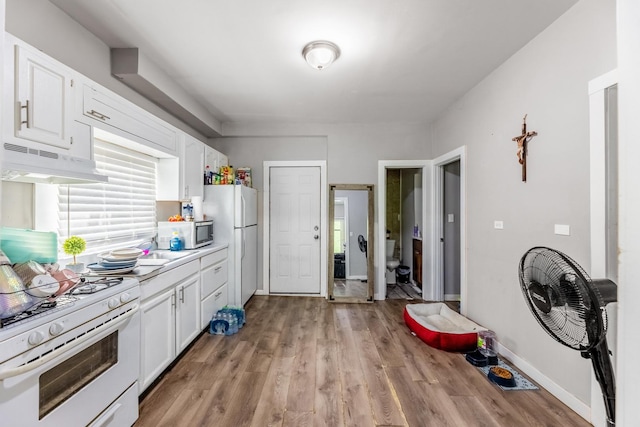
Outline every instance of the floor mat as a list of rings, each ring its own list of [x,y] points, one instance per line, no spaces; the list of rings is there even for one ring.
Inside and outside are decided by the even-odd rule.
[[[518,390],[538,390],[539,388],[534,384],[523,376],[514,368],[510,366],[501,360],[499,360],[498,365],[500,367],[508,370],[512,373],[516,383],[516,387],[504,387],[498,384],[493,383],[488,377],[489,369],[493,366],[478,367],[478,369],[483,372],[488,381],[497,386],[501,389],[505,391]]]

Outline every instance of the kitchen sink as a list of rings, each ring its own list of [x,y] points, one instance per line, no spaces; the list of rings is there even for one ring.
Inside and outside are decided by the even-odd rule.
[[[150,259],[168,260],[171,261],[176,260],[190,255],[192,253],[177,251],[155,251],[139,258],[141,259],[139,260]]]
[[[162,250],[152,252],[147,255],[140,257],[138,261],[138,265],[145,266],[161,266],[168,263],[190,255],[192,253],[186,252],[175,252]]]

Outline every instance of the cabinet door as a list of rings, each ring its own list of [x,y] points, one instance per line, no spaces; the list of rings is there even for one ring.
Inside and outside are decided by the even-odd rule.
[[[90,124],[106,130],[113,131],[112,127],[120,131],[115,133],[158,151],[175,156],[178,152],[177,134],[174,128],[149,113],[126,100],[102,88],[97,89],[85,84],[82,89],[82,113]]]
[[[184,143],[181,155],[181,168],[183,183],[183,189],[184,193],[180,199],[188,199],[194,196],[203,197],[204,167],[204,143],[188,135],[185,135]]]
[[[192,342],[201,330],[200,325],[200,276],[196,274],[176,287],[176,354],[178,354]]]
[[[139,392],[144,391],[162,372],[175,358],[175,290],[172,288],[152,299],[141,304],[141,362],[139,384]]]
[[[15,109],[15,137],[30,140],[68,149],[70,145],[70,137],[71,115],[73,107],[72,98],[72,76],[64,67],[44,55],[28,50],[21,46],[15,44],[16,81],[15,79],[16,98],[13,104]]]

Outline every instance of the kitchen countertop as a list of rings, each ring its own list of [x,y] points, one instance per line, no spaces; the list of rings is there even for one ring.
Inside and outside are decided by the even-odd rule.
[[[179,251],[182,253],[188,253],[188,255],[175,260],[170,260],[162,265],[140,265],[130,272],[117,276],[124,277],[136,277],[142,284],[142,282],[179,266],[187,263],[199,258],[218,251],[227,248],[229,244],[215,244],[215,243],[206,247],[190,250]],[[168,250],[155,250],[152,252],[172,252]],[[141,258],[140,261],[145,262]]]

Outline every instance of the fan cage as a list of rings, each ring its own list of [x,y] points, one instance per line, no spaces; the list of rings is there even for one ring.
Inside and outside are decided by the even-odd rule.
[[[602,341],[605,337],[608,323],[605,305],[598,289],[591,285],[591,280],[588,275],[573,259],[559,251],[544,247],[534,247],[525,253],[519,264],[519,276],[521,289],[529,308],[538,322],[555,340],[568,347],[582,351],[588,351]],[[536,287],[546,292],[550,307],[533,302],[532,292]]]

